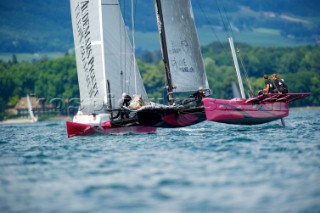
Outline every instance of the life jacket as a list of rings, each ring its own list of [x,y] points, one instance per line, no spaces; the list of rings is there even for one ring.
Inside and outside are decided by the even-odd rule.
[[[286,84],[285,84],[283,79],[278,79],[274,82],[276,82],[276,85],[279,92],[284,93],[282,94],[288,93],[288,88]]]
[[[133,99],[128,95],[127,94],[124,98],[123,103],[124,106],[128,107],[130,105],[130,101]]]
[[[268,79],[265,80],[265,85],[269,85],[269,89],[268,93],[270,93],[274,91],[275,88],[276,90],[276,88],[272,80]]]

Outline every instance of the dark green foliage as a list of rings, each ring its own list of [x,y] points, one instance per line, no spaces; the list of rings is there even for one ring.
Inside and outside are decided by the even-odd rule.
[[[160,98],[162,97],[162,93],[164,90],[165,83],[164,76],[164,67],[162,63],[163,62],[156,64],[152,64],[144,63],[139,60],[138,59],[138,64],[144,83],[146,89],[149,96],[155,98]]]
[[[278,48],[270,47],[254,47],[244,44],[239,44],[237,48],[239,50],[238,55],[242,60],[250,78],[249,79],[255,93],[264,86],[262,75],[277,73],[284,79],[289,88],[289,92],[312,92],[311,96],[293,103],[292,106],[320,106],[320,66],[319,62],[320,54],[320,46],[310,46]],[[19,62],[15,63],[9,62],[0,62],[0,120],[5,117],[4,109],[14,106],[18,99],[34,92],[38,98],[44,97],[48,100],[55,98],[68,99],[79,97],[75,58],[71,55],[67,54],[62,58],[52,60],[44,59],[35,63]],[[231,87],[231,83],[237,81],[230,52],[227,44],[214,43],[203,48],[204,61],[210,86],[213,91],[213,97],[223,99],[228,99],[233,98]],[[159,98],[163,97],[165,84],[164,75],[164,67],[162,61],[159,61],[158,52],[154,53],[148,52],[149,56],[144,58],[146,60],[153,58],[154,63],[147,63],[137,60],[139,68],[143,78],[148,95],[152,98]],[[243,77],[246,93],[248,89],[245,78]]]
[[[56,97],[66,98],[79,97],[78,85],[75,61],[74,56],[64,56],[66,57],[54,60],[44,60],[34,63],[27,63],[25,62],[14,64],[7,62],[0,62],[0,89],[2,101],[8,105],[9,99],[16,96],[23,97],[27,94],[34,94],[38,97],[44,97],[48,99]]]

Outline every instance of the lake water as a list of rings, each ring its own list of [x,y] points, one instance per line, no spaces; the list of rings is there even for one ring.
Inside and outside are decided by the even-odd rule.
[[[256,126],[237,126],[208,122],[204,122],[190,127],[178,129],[160,129],[154,134],[98,135],[87,137],[66,138],[65,122],[43,122],[23,124],[12,124],[0,125],[0,213],[19,212],[23,213],[48,212],[66,213],[85,212],[95,213],[110,212],[256,212],[320,212],[320,110],[292,110],[286,120],[287,127],[283,128],[280,121]]]

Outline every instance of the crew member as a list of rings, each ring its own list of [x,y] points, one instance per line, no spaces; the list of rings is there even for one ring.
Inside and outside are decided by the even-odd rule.
[[[200,86],[198,89],[198,91],[191,95],[189,96],[193,98],[194,98],[196,102],[196,106],[201,106],[202,104],[202,98],[206,96],[205,95],[202,87]]]
[[[286,84],[285,84],[283,79],[280,79],[279,75],[275,74],[272,75],[272,81],[273,79],[276,88],[276,92],[281,93],[279,94],[284,94],[288,93],[288,88]]]
[[[263,89],[258,91],[258,95],[261,95],[267,93],[272,93],[275,88],[275,87],[272,80],[271,81],[266,73],[263,78],[264,78],[265,84],[266,87]]]
[[[128,94],[124,93],[122,94],[122,98],[120,102],[120,106],[121,108],[128,107],[130,104],[131,99],[132,99]],[[125,111],[121,111],[121,118],[124,119],[129,118],[129,112]]]

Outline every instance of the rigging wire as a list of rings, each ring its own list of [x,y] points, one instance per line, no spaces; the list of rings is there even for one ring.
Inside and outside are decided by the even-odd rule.
[[[233,29],[231,25],[231,23],[225,8],[224,4],[224,0],[221,0],[222,4],[222,8],[226,18],[228,25],[230,31],[234,40],[236,41],[236,39],[235,35],[233,31]]]
[[[132,30],[131,32],[132,46],[132,50],[129,54],[132,56],[132,60],[130,60],[131,64],[130,65],[130,70],[129,74],[128,83],[126,83],[124,84],[128,87],[126,88],[127,94],[130,90],[132,73],[131,71],[133,68],[134,72],[134,80],[135,84],[134,85],[135,93],[137,93],[137,81],[136,66],[135,53],[134,34],[134,25],[136,18],[136,11],[137,5],[138,0],[131,0],[131,26]],[[127,50],[125,50],[125,55],[127,55]],[[124,4],[124,8],[126,8],[125,2]],[[128,35],[126,30],[126,34],[128,37]],[[124,2],[127,0],[123,0]],[[127,66],[127,62],[125,65]],[[127,49],[127,44],[126,47]],[[127,74],[127,69],[126,72]],[[126,56],[125,58],[127,58]],[[124,15],[125,17],[125,14]]]
[[[128,0],[123,0],[123,15],[124,27],[124,37],[125,43],[124,50],[125,51],[120,53],[122,58],[124,55],[125,60],[124,64],[125,68],[124,83],[125,91],[128,95],[129,94],[131,86],[131,82],[132,70],[134,66],[131,65],[134,64],[131,59],[129,59],[129,63],[130,63],[129,67],[126,66],[128,65],[127,58],[128,54],[130,55],[132,55],[134,53],[129,49],[130,52],[128,53],[128,48],[127,50],[128,45],[129,45],[129,48],[131,45],[130,41],[128,40],[129,37],[129,33],[126,28],[126,24],[127,14],[127,7],[129,7],[129,11],[130,10],[130,6],[131,5],[127,6],[126,1]],[[127,21],[129,24],[130,22],[128,21]],[[131,20],[132,21],[132,18],[131,16]],[[123,35],[121,35],[119,36],[123,36]],[[128,43],[128,41],[129,41],[129,44]],[[133,23],[131,22],[131,24]],[[129,70],[129,74],[128,72]],[[130,95],[132,95],[131,93]]]
[[[121,37],[120,39],[120,58],[119,56],[120,60],[120,75],[121,81],[120,79],[121,83],[120,81],[121,85],[121,93],[123,93],[125,89],[124,86],[123,81],[123,77],[126,75],[123,75],[127,72],[125,71],[123,72],[122,66],[123,62],[122,61],[122,57],[121,52],[123,44],[121,43],[123,43]],[[120,26],[120,35],[122,35],[122,29]],[[125,11],[124,8],[122,14],[125,14]],[[120,21],[121,23],[121,19],[120,17]],[[124,1],[123,3],[125,4]]]
[[[248,74],[243,62],[243,58],[242,57],[239,49],[237,49],[238,54],[242,68],[243,68],[245,77],[249,90],[249,97],[250,97],[254,96],[254,94],[250,83],[249,80]]]
[[[134,50],[134,44],[132,44],[132,49],[128,54],[128,44],[130,47],[131,45],[130,41],[129,40],[129,45],[127,42],[129,35],[128,31],[126,29],[126,24],[127,12],[126,14],[127,7],[129,7],[129,11],[130,9],[130,5],[128,6],[127,6],[126,1],[127,0],[123,0],[123,10],[122,15],[123,13],[124,28],[125,26],[124,33],[124,39],[125,41],[124,52],[120,52],[122,58],[124,55],[125,60],[124,64],[125,68],[124,75],[124,82],[125,92],[129,94],[131,86],[132,70],[133,69],[135,70]],[[135,17],[134,19],[136,13],[132,11],[133,6],[131,5],[131,23],[132,32],[131,39],[132,37],[132,42],[134,42],[134,37],[133,32]],[[127,56],[130,55],[133,57],[130,60],[130,64],[128,69],[127,67]],[[134,0],[131,0],[131,4],[133,4],[134,4]],[[136,89],[134,88],[135,89],[135,93],[137,93]],[[128,74],[128,70],[129,68],[129,72]],[[126,76],[129,75],[128,77]]]
[[[221,12],[218,2],[218,0],[215,0],[217,6],[221,19],[222,22],[226,33],[227,33],[227,37],[231,37],[229,35],[229,30],[228,30],[224,19]]]
[[[137,90],[137,73],[135,63],[136,65],[135,52],[135,45],[134,32],[135,28],[134,30],[135,24],[135,15],[134,0],[131,0],[131,10],[132,32],[132,53],[133,61],[134,77],[134,83],[135,93],[136,95],[138,91]]]
[[[124,51],[123,53],[121,48],[120,52],[120,56],[121,58],[124,57],[124,76],[123,74],[124,82],[123,80],[124,84],[122,87],[124,87],[124,92],[128,93],[129,91],[130,85],[130,79],[128,85],[126,84],[128,72],[127,65],[127,42],[126,35],[127,37],[126,22],[126,4],[126,0],[123,0],[123,17],[124,31],[121,35],[120,33],[120,40],[122,39],[122,35],[124,35]],[[130,76],[131,72],[129,72],[129,80],[130,78]],[[123,66],[121,63],[121,67]]]
[[[238,56],[240,60],[244,76],[246,80],[249,90],[249,95],[250,97],[253,96],[253,91],[250,83],[249,80],[247,71],[243,62],[243,59],[240,52],[239,46],[237,44],[237,50]],[[231,32],[232,36],[236,42],[236,37],[234,33],[233,29],[231,25],[231,23],[226,11],[224,4],[224,0],[221,0],[222,4],[223,11],[225,15],[229,28],[230,32]],[[221,13],[220,14],[221,18],[224,23]],[[216,1],[218,8],[219,8],[217,0]],[[229,32],[227,32],[228,38],[229,36]],[[226,26],[225,29],[227,30]],[[219,11],[220,13],[220,8]],[[225,24],[224,25],[225,27]]]
[[[200,1],[196,1],[197,4],[201,11],[201,12],[203,15],[207,23],[211,26],[212,26],[212,24],[206,14],[204,10],[199,2]],[[220,45],[221,45],[222,49],[222,50],[226,52],[226,49],[222,42],[220,40],[217,34],[213,28],[211,27],[208,28],[212,31]]]
[[[136,22],[136,17],[137,11],[136,13],[137,9],[138,0],[135,0],[136,4],[135,2],[134,15],[134,23],[136,23],[135,20]]]

